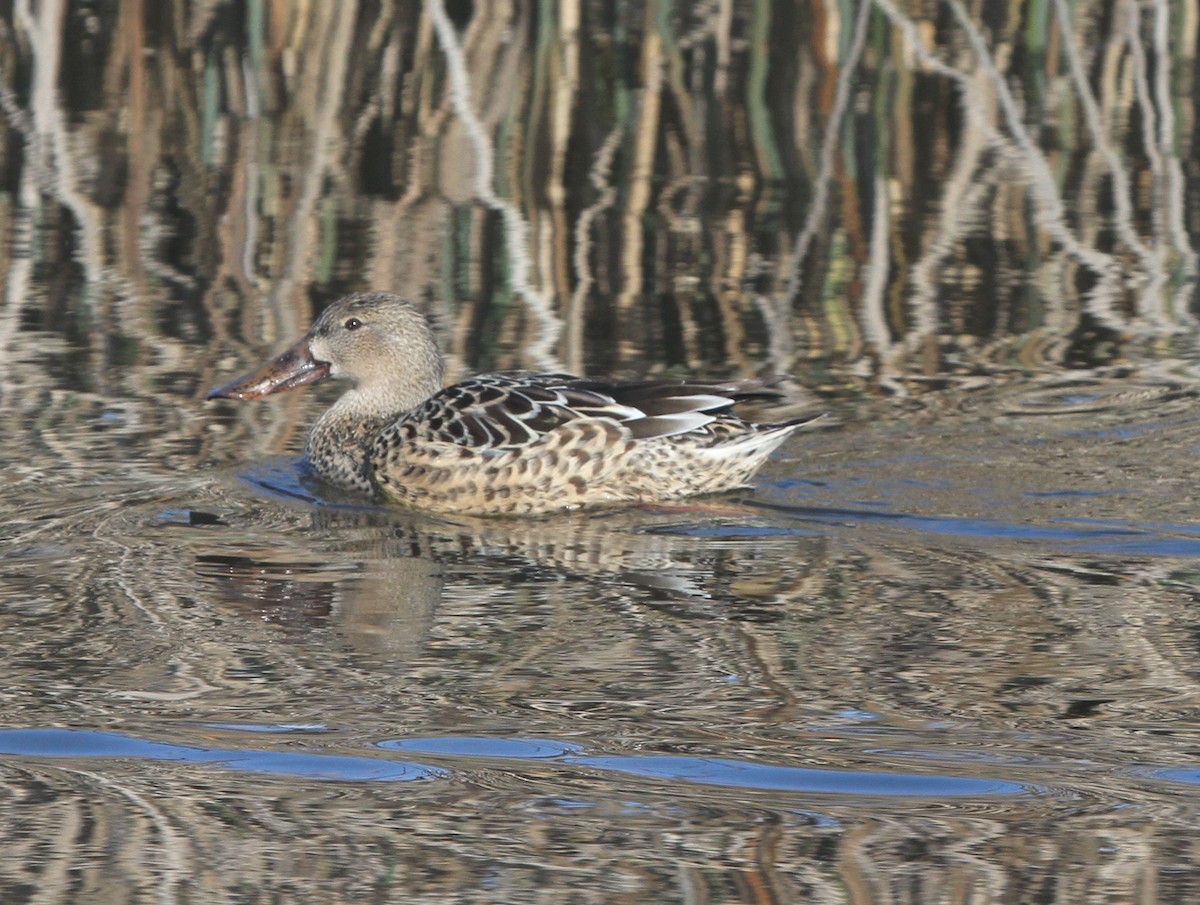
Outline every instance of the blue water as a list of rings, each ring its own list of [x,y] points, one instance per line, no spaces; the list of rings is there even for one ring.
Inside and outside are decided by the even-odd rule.
[[[741,789],[857,797],[974,798],[1035,795],[1034,787],[999,779],[911,773],[800,768],[715,757],[645,755],[641,756],[586,755],[578,745],[538,739],[467,737],[440,737],[382,741],[378,749],[450,758],[490,759],[510,762],[552,760],[565,768],[623,774],[643,778]],[[448,770],[415,762],[380,758],[189,746],[153,741],[128,734],[72,729],[0,729],[0,755],[34,758],[118,759],[180,762],[231,770],[328,781],[391,782],[446,777]],[[270,727],[252,726],[250,732],[271,731]],[[281,727],[283,732],[297,731],[295,727]]]
[[[147,740],[130,735],[99,731],[64,729],[0,729],[0,755],[46,758],[121,759],[183,762],[239,771],[301,777],[314,780],[392,782],[434,778],[445,774],[441,769],[416,763],[357,757],[291,752],[195,747]]]
[[[515,759],[557,757],[560,763],[641,777],[745,789],[858,796],[897,796],[931,798],[1028,794],[1030,790],[1021,784],[999,780],[947,776],[787,767],[716,757],[672,756],[591,756],[580,754],[578,747],[542,740],[500,740],[477,738],[444,738],[403,739],[380,743],[380,747],[410,753]]]
[[[785,517],[808,524],[793,531],[798,537],[813,534],[812,524],[822,524],[849,527],[857,525],[883,525],[909,532],[971,540],[1025,541],[1065,552],[1126,556],[1200,557],[1200,524],[1064,518],[1054,519],[1052,524],[1006,522],[998,519],[923,515],[882,509],[784,506],[755,500],[747,505],[768,510],[777,517]],[[694,530],[674,527],[657,530],[693,534]],[[725,535],[733,533],[733,529],[725,528]]]

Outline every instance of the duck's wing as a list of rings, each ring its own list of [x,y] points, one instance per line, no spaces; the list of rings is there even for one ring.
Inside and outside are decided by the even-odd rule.
[[[773,394],[761,381],[698,383],[679,381],[608,382],[559,374],[517,374],[488,375],[467,380],[442,390],[387,429],[383,434],[405,442],[442,442],[484,450],[503,450],[528,446],[563,424],[582,418],[603,419],[620,423],[633,439],[643,440],[702,430],[727,414],[735,402],[744,398]]]

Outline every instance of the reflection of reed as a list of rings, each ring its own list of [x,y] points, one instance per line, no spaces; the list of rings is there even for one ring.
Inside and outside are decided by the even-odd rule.
[[[21,201],[27,204],[34,200],[35,192],[54,192],[75,219],[74,237],[77,244],[73,257],[82,265],[88,286],[98,289],[102,284],[104,261],[101,224],[95,205],[81,191],[81,167],[89,162],[90,155],[80,153],[73,147],[68,131],[68,116],[63,107],[57,85],[62,64],[64,19],[67,11],[66,0],[49,0],[38,5],[36,15],[25,1],[15,5],[16,20],[30,46],[33,69],[29,100],[29,112],[26,151],[33,159],[27,166],[27,181],[21,192]]]
[[[242,24],[199,2],[178,22],[150,21],[146,5],[126,4],[109,18],[115,40],[88,44],[85,70],[61,50],[75,13],[61,2],[15,4],[12,28],[31,79],[18,88],[10,65],[0,100],[9,124],[0,152],[18,168],[4,245],[29,251],[0,259],[10,304],[42,304],[47,272],[94,311],[116,310],[117,330],[157,343],[176,341],[162,325],[185,318],[214,333],[221,349],[276,341],[308,318],[308,299],[370,284],[436,302],[451,346],[473,366],[569,361],[574,369],[737,366],[794,370],[816,358],[903,389],[906,375],[940,370],[939,337],[1021,345],[1058,355],[1062,342],[1026,343],[1025,335],[1072,335],[1089,319],[1118,334],[1156,334],[1188,326],[1197,264],[1185,171],[1194,116],[1184,105],[1196,43],[1171,37],[1197,18],[1196,2],[1116,5],[1110,34],[1098,34],[1099,13],[1054,1],[1022,8],[1003,35],[989,30],[971,6],[947,0],[951,20],[938,32],[928,11],[872,0],[844,19],[829,5],[807,11],[735,2],[606,10],[575,2],[560,4],[549,19],[518,6],[482,6],[461,32],[440,3],[386,5],[368,22],[358,4],[301,7],[252,4]],[[890,57],[862,53],[868,28],[885,22],[891,33]],[[62,242],[29,241],[31,223],[59,232]],[[99,110],[76,109],[84,96],[99,98]]]
[[[791,324],[796,301],[800,291],[804,264],[815,236],[827,214],[831,184],[834,174],[834,152],[847,110],[852,78],[857,69],[865,41],[872,5],[864,0],[859,7],[850,47],[838,75],[834,97],[820,148],[819,165],[804,226],[797,235],[790,259],[790,269],[785,287],[771,310],[772,348],[773,363],[778,371],[787,371],[795,356],[794,343]]]
[[[532,266],[529,227],[521,213],[512,203],[497,196],[493,186],[493,160],[491,144],[475,111],[465,60],[452,26],[440,0],[429,0],[428,9],[446,58],[450,82],[450,94],[458,119],[466,133],[473,152],[475,197],[500,214],[505,226],[505,242],[510,268],[508,276],[512,289],[523,299],[533,315],[539,327],[529,343],[529,356],[539,368],[554,370],[559,369],[551,352],[562,326],[551,308],[545,293],[534,288],[531,279]],[[558,82],[560,90],[570,91],[570,74]],[[561,151],[554,156],[561,159]]]

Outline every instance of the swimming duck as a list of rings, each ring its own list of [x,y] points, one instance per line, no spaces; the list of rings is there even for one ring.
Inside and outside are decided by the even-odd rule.
[[[405,505],[448,512],[494,515],[543,512],[597,505],[660,501],[742,487],[790,433],[815,418],[767,424],[749,423],[731,412],[734,402],[763,393],[763,381],[702,382],[668,381],[616,382],[558,374],[515,372],[479,376],[443,388],[444,362],[428,321],[411,302],[387,292],[349,294],[325,309],[306,334],[279,357],[209,393],[208,398],[255,399],[329,378],[348,381],[352,386],[313,424],[305,455],[314,474],[331,484],[372,493]]]

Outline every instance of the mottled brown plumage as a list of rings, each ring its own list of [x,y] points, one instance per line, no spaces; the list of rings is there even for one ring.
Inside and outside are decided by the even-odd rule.
[[[754,425],[732,413],[734,402],[763,392],[761,381],[705,382],[667,381],[611,382],[559,374],[510,373],[479,376],[442,389],[444,365],[428,322],[410,302],[387,293],[356,293],[327,308],[306,336],[273,362],[210,393],[209,397],[252,399],[333,376],[354,384],[313,426],[305,453],[315,473],[335,485],[379,493],[390,500],[421,508],[481,514],[533,513],[585,506],[665,500],[743,487],[775,448],[806,420]]]

